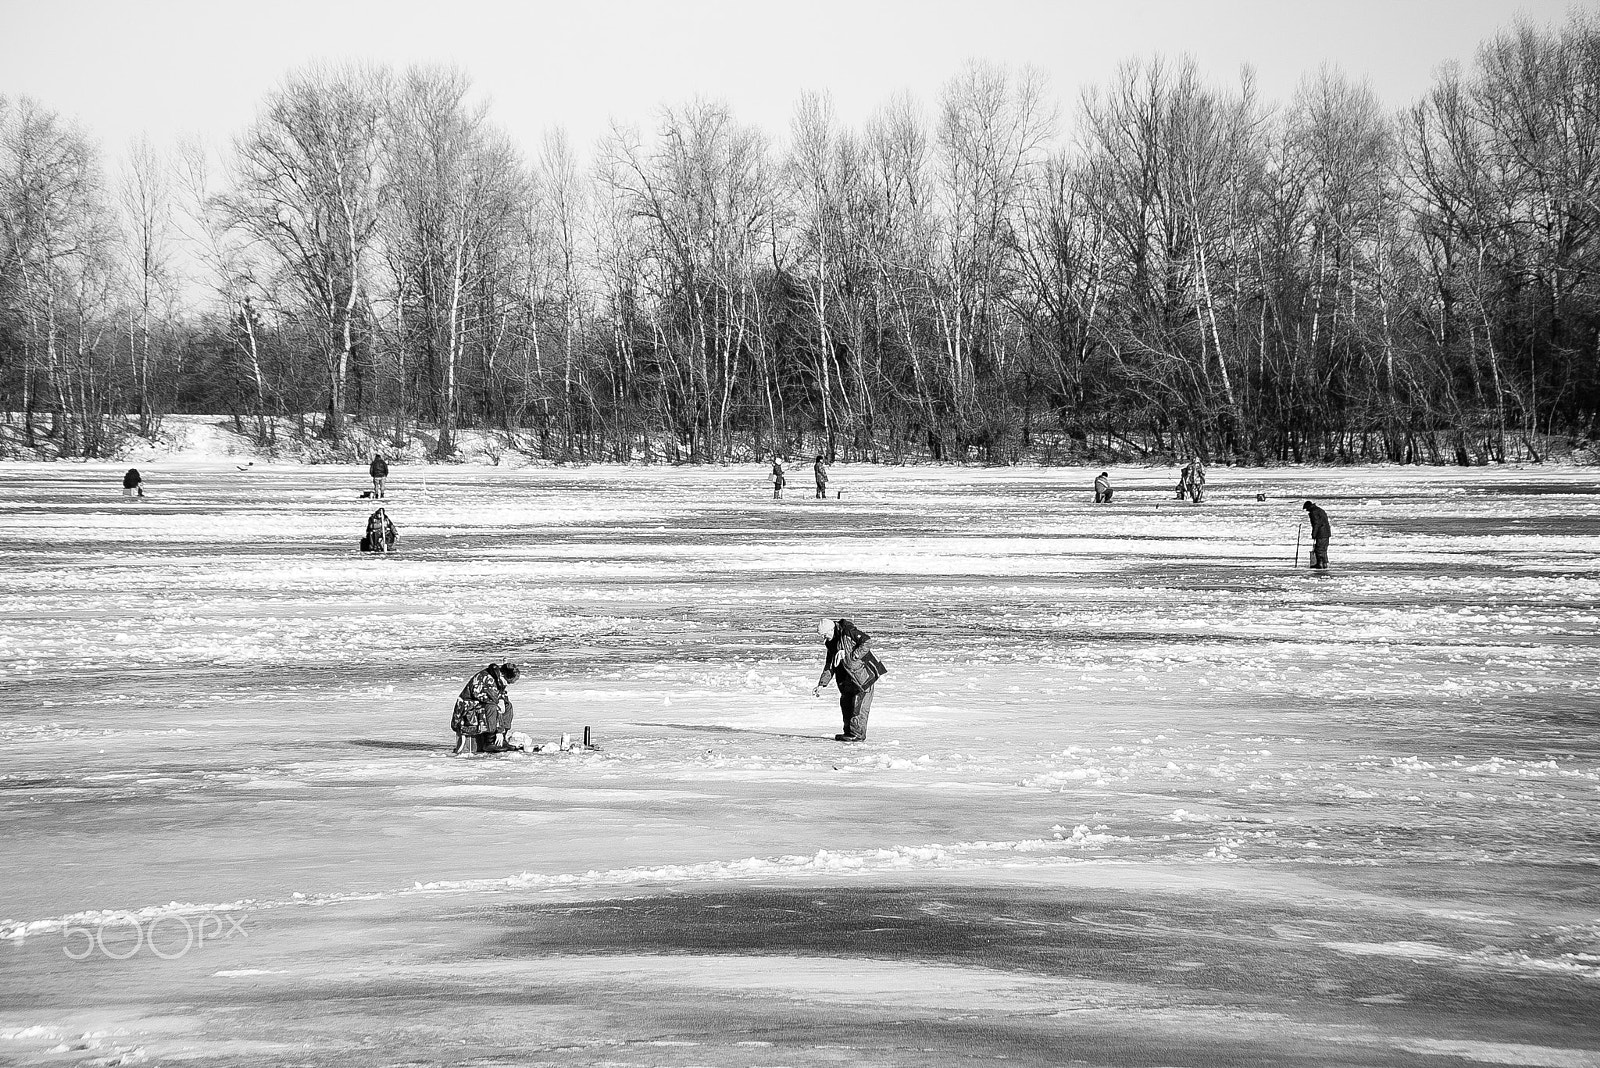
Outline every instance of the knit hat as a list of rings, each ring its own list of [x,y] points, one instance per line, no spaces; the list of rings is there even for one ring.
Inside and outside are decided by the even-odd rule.
[[[834,634],[835,624],[833,620],[827,619],[823,619],[818,623],[817,631],[824,640],[831,640]]]
[[[515,682],[520,674],[520,670],[516,664],[511,662],[506,662],[499,665],[499,669],[502,676],[508,681]]]

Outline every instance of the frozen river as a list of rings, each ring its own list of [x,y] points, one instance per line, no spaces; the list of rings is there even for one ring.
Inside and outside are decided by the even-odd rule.
[[[775,503],[763,469],[394,468],[387,505],[402,537],[390,559],[355,552],[367,513],[364,469],[219,464],[144,467],[149,498],[126,502],[110,465],[0,465],[0,1063],[808,1065],[812,1064],[1483,1065],[1600,1066],[1600,478],[1591,470],[1213,470],[1204,505],[1171,501],[1171,471],[1115,472],[1116,504],[1090,504],[1092,471],[834,468],[834,500],[813,500],[805,467]],[[600,750],[453,759],[447,717],[463,680],[492,659],[518,661],[517,726],[541,742],[592,728]],[[842,747],[834,691],[814,699],[821,616],[849,616],[871,634],[892,672],[879,686],[867,745]],[[1335,529],[1328,574],[1292,567],[1302,498],[1326,506]]]

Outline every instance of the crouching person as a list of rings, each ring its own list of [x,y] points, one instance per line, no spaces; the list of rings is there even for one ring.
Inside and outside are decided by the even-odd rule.
[[[868,648],[871,638],[847,619],[825,620],[818,624],[818,634],[826,641],[825,664],[812,695],[818,695],[831,678],[839,690],[843,729],[834,739],[845,742],[866,741],[868,720],[875,683],[887,670]]]
[[[519,678],[520,671],[515,663],[492,664],[474,674],[464,686],[455,704],[450,727],[457,737],[454,752],[459,755],[480,752],[502,752],[521,748],[507,742],[506,736],[512,725],[513,709],[507,688]]]
[[[385,553],[394,551],[394,544],[398,536],[396,528],[387,515],[385,509],[380,507],[369,517],[365,534],[359,544],[362,552]]]

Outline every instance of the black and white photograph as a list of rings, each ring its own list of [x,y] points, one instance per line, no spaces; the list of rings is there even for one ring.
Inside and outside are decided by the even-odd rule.
[[[704,1068],[1600,1068],[1600,0],[827,0],[785,5],[715,0],[0,0],[0,1066]]]

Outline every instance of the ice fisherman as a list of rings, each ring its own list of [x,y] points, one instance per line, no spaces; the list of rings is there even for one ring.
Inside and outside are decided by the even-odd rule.
[[[491,664],[474,674],[464,686],[455,703],[450,725],[457,737],[454,753],[521,751],[519,746],[508,744],[506,736],[512,725],[513,710],[508,688],[519,678],[520,670],[515,663],[507,662],[499,664]]]
[[[1308,499],[1302,506],[1310,517],[1313,542],[1309,564],[1309,568],[1321,570],[1328,568],[1327,548],[1331,537],[1331,528],[1326,511]]]
[[[1109,503],[1112,499],[1113,492],[1107,471],[1103,471],[1094,479],[1094,503]]]
[[[381,452],[375,452],[369,466],[369,472],[373,485],[372,495],[379,499],[384,499],[386,479],[389,473],[388,466]]]
[[[366,531],[359,546],[362,552],[387,553],[394,551],[394,543],[398,536],[397,529],[389,518],[384,508],[380,507],[372,513],[367,522]]]
[[[827,498],[828,471],[822,454],[817,454],[814,465],[814,472],[816,484],[816,496],[819,500]]]
[[[1195,503],[1202,501],[1204,496],[1205,470],[1199,458],[1195,457],[1181,470],[1176,489],[1176,499],[1181,500],[1187,496]]]
[[[817,633],[826,641],[825,663],[812,695],[818,696],[831,677],[838,689],[843,725],[843,732],[834,736],[837,742],[862,742],[866,740],[869,714],[876,680],[888,671],[868,648],[871,638],[848,619],[824,619],[818,623]]]
[[[775,456],[772,461],[772,468],[769,477],[773,484],[774,500],[781,499],[786,480],[785,473],[780,460]]]
[[[137,497],[141,498],[145,496],[142,487],[142,476],[136,468],[130,468],[124,475],[122,484],[124,497],[131,498]]]

